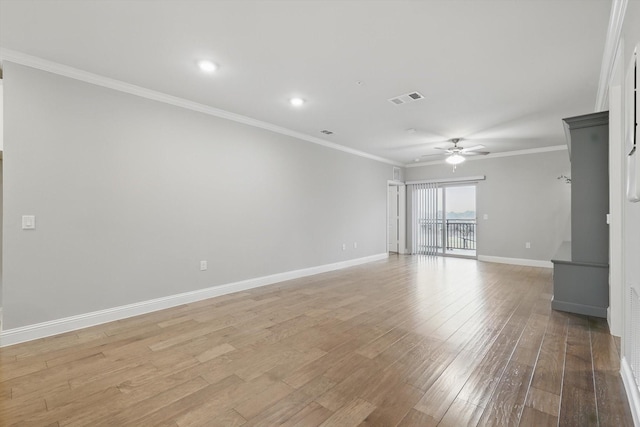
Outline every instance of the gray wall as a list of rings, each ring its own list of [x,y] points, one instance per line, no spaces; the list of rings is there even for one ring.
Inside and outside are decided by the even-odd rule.
[[[392,178],[392,166],[275,133],[6,62],[4,66],[5,130],[4,304],[5,330],[22,326],[257,277],[368,256],[386,252],[386,202],[387,180]],[[21,218],[25,214],[36,215],[37,230],[21,231]],[[209,270],[199,272],[199,260],[208,260]]]
[[[0,224],[2,224],[3,212],[3,190],[4,186],[3,179],[3,161],[4,160],[0,159]],[[2,255],[3,227],[0,226],[0,310],[3,306],[2,291]],[[0,323],[1,325],[2,319],[0,315]],[[1,96],[0,98],[0,104],[2,101]],[[0,117],[0,121],[2,120]]]
[[[608,112],[580,116],[578,119],[567,119],[570,128],[571,140],[571,164],[572,186],[571,209],[574,213],[572,217],[571,248],[571,260],[575,262],[590,262],[602,264],[609,264],[609,228],[606,219],[609,209],[609,139]],[[587,127],[586,122],[592,124]]]
[[[458,166],[454,173],[450,165],[442,164],[406,168],[407,181],[427,179],[438,179],[485,175],[487,179],[478,183],[476,196],[478,221],[477,252],[478,256],[488,256],[550,261],[562,241],[570,239],[570,185],[556,178],[561,175],[569,175],[570,165],[567,150],[542,153],[474,160],[468,161]],[[531,249],[525,249],[525,242],[531,242]],[[488,214],[488,220],[483,219],[484,214]],[[559,118],[557,126],[562,126]]]
[[[3,109],[4,104],[3,99],[4,88],[2,79],[0,79],[0,151],[4,150],[3,149],[3,137],[4,139],[3,120],[4,116]],[[0,225],[0,309],[2,308],[2,228]],[[3,176],[2,169],[2,161],[0,158],[0,224],[2,223],[2,215],[3,211],[2,204],[3,199],[2,194],[3,185],[2,180]],[[0,328],[1,330],[2,319],[0,315]]]

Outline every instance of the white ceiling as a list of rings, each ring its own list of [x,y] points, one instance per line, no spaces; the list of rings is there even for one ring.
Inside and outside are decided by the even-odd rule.
[[[609,0],[328,1],[188,1],[132,1],[0,0],[0,48],[9,49],[253,118],[391,160],[408,164],[421,155],[438,153],[433,147],[448,145],[441,141],[458,136],[469,140],[464,145],[484,144],[493,153],[565,144],[561,118],[593,112],[611,5]],[[416,90],[426,99],[396,106],[387,99]],[[210,58],[221,67],[214,75],[203,75],[194,64],[201,58]],[[301,109],[290,106],[287,101],[297,95],[308,101]],[[324,128],[335,132],[328,137],[320,133]]]

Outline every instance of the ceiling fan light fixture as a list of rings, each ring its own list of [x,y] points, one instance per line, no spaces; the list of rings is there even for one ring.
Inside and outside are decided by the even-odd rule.
[[[450,164],[455,165],[459,164],[465,161],[465,158],[461,155],[456,153],[446,158],[446,162]]]

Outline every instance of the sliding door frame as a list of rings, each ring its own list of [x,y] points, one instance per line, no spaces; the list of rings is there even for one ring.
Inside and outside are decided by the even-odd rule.
[[[478,182],[486,179],[485,175],[477,176],[425,180],[407,181],[405,185],[410,186],[418,184],[436,184],[433,191],[436,191],[436,200],[437,198],[437,191],[442,190],[442,228],[441,235],[442,245],[431,255],[466,258],[476,259],[478,255],[476,241],[476,251],[475,255],[450,254],[446,253],[446,244],[445,240],[446,236],[446,213],[444,208],[446,205],[446,188],[450,187],[470,185],[477,187]],[[408,218],[411,229],[411,248],[409,253],[414,254],[420,254],[420,252],[415,252],[416,242],[414,242],[417,236],[413,214],[415,208],[413,204],[415,200],[412,187],[411,198],[407,197],[407,202],[411,199],[411,209],[407,209]],[[475,234],[478,235],[478,219],[476,210],[476,229]],[[477,190],[475,203],[477,209]]]

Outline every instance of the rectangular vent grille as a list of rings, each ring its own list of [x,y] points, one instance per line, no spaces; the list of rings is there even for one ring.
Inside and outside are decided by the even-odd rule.
[[[327,130],[323,130],[320,132],[326,135],[332,135],[334,132]]]
[[[640,388],[640,297],[636,291],[635,287],[631,286],[631,331],[631,343],[630,347],[632,353],[630,358],[631,366],[636,384]]]
[[[408,102],[416,101],[422,99],[424,99],[424,96],[418,92],[413,92],[406,94],[395,97],[389,99],[390,102],[396,105],[400,105],[404,104]]]

